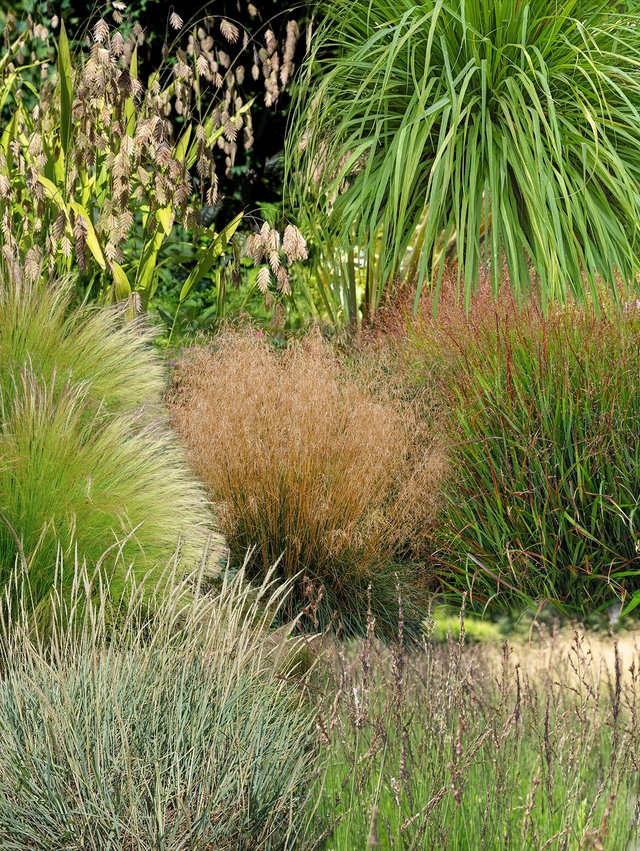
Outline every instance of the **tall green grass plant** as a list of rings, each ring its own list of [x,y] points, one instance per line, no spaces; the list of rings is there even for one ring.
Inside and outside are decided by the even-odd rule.
[[[330,0],[322,4],[323,22],[315,36],[297,96],[297,116],[289,137],[288,177],[296,200],[339,242],[343,257],[353,256],[365,271],[367,299],[373,309],[400,274],[412,283],[432,282],[431,297],[437,299],[447,244],[456,258],[467,305],[477,285],[480,265],[485,265],[497,292],[505,253],[510,283],[520,299],[535,292],[543,301],[595,293],[598,275],[615,292],[620,279],[634,289],[638,268],[640,96],[640,29],[636,3],[631,16],[609,0],[499,0],[489,3],[479,0]],[[333,282],[318,277],[317,286],[330,288]],[[328,293],[325,301],[340,300],[341,293]]]

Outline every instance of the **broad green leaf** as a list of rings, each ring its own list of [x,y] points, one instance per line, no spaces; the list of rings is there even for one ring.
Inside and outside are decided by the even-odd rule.
[[[175,152],[175,159],[181,162],[185,159],[188,149],[189,142],[192,130],[192,124],[188,124],[184,130],[176,147]]]
[[[97,197],[97,193],[95,189],[96,179],[95,172],[90,177],[85,169],[80,169],[79,176],[82,188],[80,196],[80,204],[86,208],[90,206],[94,206]]]
[[[136,278],[136,289],[141,295],[142,306],[143,310],[147,309],[149,301],[153,295],[154,287],[153,288],[156,269],[156,260],[165,234],[162,225],[158,224],[155,230],[147,237],[139,263]]]
[[[72,111],[73,95],[71,61],[68,40],[64,23],[62,18],[58,50],[58,66],[60,93],[60,128],[62,149],[66,157],[69,151],[72,125]]]
[[[16,135],[18,131],[18,124],[20,115],[22,108],[15,111],[8,125],[2,134],[1,142],[0,143],[5,154],[6,155],[9,149],[9,144]]]
[[[631,599],[627,606],[621,611],[620,616],[623,617],[636,608],[640,605],[640,590],[636,590],[632,595]]]
[[[55,203],[59,210],[64,209],[66,210],[66,204],[61,190],[51,180],[40,174],[38,177],[39,182],[43,185],[45,192],[47,198]]]
[[[147,228],[148,218],[149,218],[150,210],[149,205],[144,204],[139,207],[142,217],[142,224],[143,232],[146,232]]]
[[[95,173],[94,182],[94,187],[96,203],[97,208],[101,210],[105,200],[110,191],[110,174],[104,163],[99,171]]]
[[[77,215],[82,215],[87,224],[88,232],[86,242],[87,246],[100,266],[104,269],[107,266],[101,249],[90,217],[85,207],[76,202],[71,202],[69,207]]]
[[[128,297],[131,293],[131,287],[127,275],[119,264],[113,261],[113,277],[115,294],[116,300],[122,300]]]
[[[0,89],[0,113],[4,107],[5,102],[15,83],[16,82],[17,74],[14,72],[7,77],[4,83]]]
[[[174,209],[172,205],[167,205],[167,206],[160,208],[156,211],[156,219],[162,226],[165,233],[168,237],[171,233],[174,217]]]
[[[59,157],[54,161],[53,166],[54,174],[56,183],[63,185],[65,180],[66,169],[65,164],[65,158],[62,149],[60,149]]]
[[[185,301],[203,276],[208,273],[216,259],[221,255],[224,249],[235,232],[245,213],[240,213],[218,234],[214,235],[211,243],[204,253],[194,269],[192,270],[183,287],[180,294],[180,304]]]

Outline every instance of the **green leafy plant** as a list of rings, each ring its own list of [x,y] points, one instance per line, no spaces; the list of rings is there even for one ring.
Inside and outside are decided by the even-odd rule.
[[[226,173],[232,173],[241,138],[246,149],[252,147],[251,101],[241,97],[247,52],[253,50],[253,75],[264,76],[266,105],[273,105],[289,76],[298,27],[289,28],[281,68],[278,42],[270,29],[267,33],[268,48],[258,48],[248,34],[223,16],[209,17],[191,28],[186,51],[178,47],[178,39],[163,52],[164,63],[143,82],[138,65],[138,50],[145,38],[140,26],[123,25],[121,12],[111,9],[116,27],[101,17],[93,21],[86,37],[91,48],[72,53],[63,20],[51,22],[61,30],[55,46],[50,29],[29,19],[15,42],[10,42],[8,17],[5,32],[5,50],[0,60],[0,109],[8,115],[0,141],[0,178],[1,262],[7,274],[33,282],[44,273],[60,275],[77,269],[88,292],[107,300],[129,299],[133,309],[146,311],[157,289],[157,269],[165,253],[175,261],[175,243],[192,243],[184,261],[192,266],[180,293],[178,309],[228,245],[245,213],[240,213],[218,233],[204,224],[205,212],[218,202],[217,150],[224,159]],[[179,14],[172,12],[168,21],[175,31],[184,26]],[[24,55],[30,47],[36,60],[28,64]],[[218,30],[224,37],[220,44],[213,39]],[[226,53],[237,43],[237,56]]]
[[[241,573],[213,598],[180,581],[176,554],[158,587],[127,580],[127,603],[116,607],[104,585],[95,596],[93,571],[72,558],[60,566],[75,576],[71,597],[51,594],[53,628],[45,646],[20,613],[29,606],[30,588],[18,571],[16,583],[23,594],[15,615],[3,618],[0,630],[0,661],[4,683],[0,694],[0,835],[4,848],[83,848],[92,851],[153,851],[176,851],[181,848],[252,849],[256,851],[285,851],[294,847],[311,783],[313,715],[302,691],[287,679],[294,671],[299,642],[267,631],[287,591],[268,579],[261,587],[248,588]]]
[[[638,268],[640,92],[637,69],[640,58],[640,29],[637,15],[626,15],[608,0],[549,0],[482,2],[331,0],[323,4],[324,21],[315,36],[297,98],[297,117],[289,138],[288,169],[292,194],[302,205],[319,204],[318,223],[335,235],[345,256],[354,250],[372,309],[400,275],[420,288],[427,279],[437,300],[445,256],[451,253],[458,264],[458,283],[464,286],[466,305],[477,286],[480,265],[486,264],[495,291],[502,277],[502,256],[506,258],[509,281],[520,299],[534,293],[545,303],[573,292],[578,299],[595,292],[598,278],[616,293],[619,281],[635,288]]]
[[[419,639],[429,580],[420,546],[410,546],[426,537],[435,511],[444,464],[429,421],[421,420],[413,406],[394,397],[382,381],[373,389],[364,370],[351,372],[340,364],[330,346],[313,334],[279,352],[253,329],[217,336],[209,347],[194,348],[176,365],[171,417],[187,446],[191,463],[208,490],[229,545],[233,565],[242,563],[247,548],[257,548],[247,568],[250,576],[261,577],[276,560],[278,575],[296,582],[288,603],[290,616],[311,603],[319,626],[339,625],[347,636],[364,632],[369,588],[379,634],[389,637],[397,623],[397,585],[405,598],[406,634]]]
[[[164,563],[182,537],[185,563],[195,567],[204,555],[212,523],[202,492],[188,474],[182,455],[166,425],[161,399],[165,384],[163,368],[151,345],[152,335],[146,328],[113,310],[79,309],[66,314],[70,288],[60,285],[42,287],[14,283],[0,287],[0,586],[6,588],[17,558],[29,576],[34,607],[44,603],[54,581],[58,548],[69,558],[76,549],[93,569],[101,564],[114,594],[122,593],[124,574],[115,556],[119,551],[139,578]],[[112,557],[105,562],[102,554],[112,545]],[[73,582],[72,575],[64,577],[65,588]]]

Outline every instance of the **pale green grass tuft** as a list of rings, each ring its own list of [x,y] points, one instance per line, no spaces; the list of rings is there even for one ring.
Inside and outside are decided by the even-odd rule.
[[[133,561],[138,578],[165,563],[181,539],[185,566],[200,563],[212,521],[202,492],[184,467],[182,454],[166,424],[162,408],[163,366],[150,345],[150,332],[116,311],[83,309],[67,312],[68,291],[3,285],[0,300],[0,586],[6,582],[18,557],[28,572],[35,606],[44,601],[53,581],[58,547],[69,557],[75,549],[91,568],[101,563],[115,593],[120,593],[124,582],[117,561],[103,552],[121,541],[126,564]]]

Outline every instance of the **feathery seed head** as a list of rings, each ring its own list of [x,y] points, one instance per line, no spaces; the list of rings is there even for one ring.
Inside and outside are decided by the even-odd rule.
[[[173,29],[178,30],[183,26],[183,20],[174,10],[169,17],[169,23]]]

